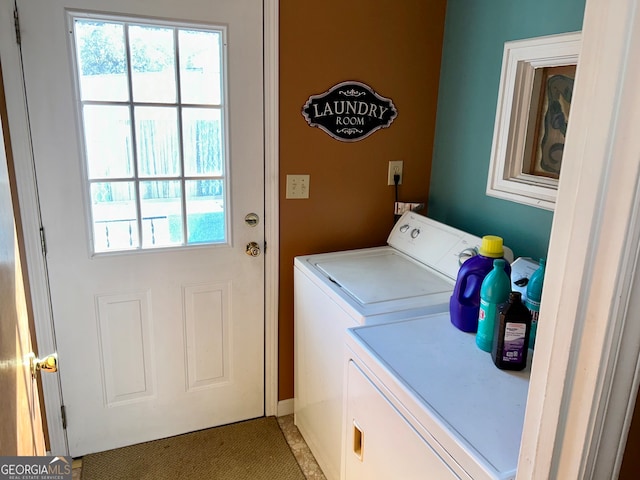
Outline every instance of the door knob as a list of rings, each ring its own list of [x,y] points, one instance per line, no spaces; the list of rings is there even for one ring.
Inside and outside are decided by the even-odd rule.
[[[249,242],[246,246],[246,254],[253,257],[256,257],[260,255],[260,246],[255,242]]]
[[[34,378],[39,370],[48,373],[54,373],[58,371],[57,354],[53,353],[41,359],[39,359],[33,354],[30,355],[30,361],[31,373]]]

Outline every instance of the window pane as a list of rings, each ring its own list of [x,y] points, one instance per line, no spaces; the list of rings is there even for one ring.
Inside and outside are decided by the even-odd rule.
[[[132,176],[132,144],[129,111],[129,107],[110,105],[103,106],[93,105],[85,105],[83,111],[84,131],[88,172],[89,179],[104,178],[126,178]]]
[[[102,252],[114,250],[121,250],[139,247],[135,194],[134,184],[130,182],[97,182],[91,184],[92,213],[94,238],[94,248],[96,252]]]
[[[181,199],[182,195],[179,181],[150,181],[140,183],[141,206],[143,247],[158,247],[183,244],[183,229]]]
[[[125,54],[124,29],[122,24],[82,20],[75,20],[75,30],[76,52],[79,70],[79,81],[82,100],[117,101],[128,101],[127,63]]]
[[[130,53],[131,57],[133,101],[140,102],[174,103],[176,99],[175,64],[175,54],[173,29],[147,26],[129,26]]]
[[[186,201],[188,240],[188,244],[201,243],[212,243],[224,242],[226,238],[225,229],[223,184],[222,180],[197,180],[186,182]]]
[[[193,176],[201,175],[214,176],[222,176],[224,171],[224,157],[222,147],[221,111],[217,109],[193,108],[183,108],[183,115],[184,160],[186,175]]]
[[[78,104],[80,109],[86,160],[86,184],[91,197],[92,227],[95,253],[208,243],[228,242],[225,205],[227,154],[224,95],[223,31],[219,29],[208,30],[177,25],[153,25],[151,21],[130,22],[124,18],[95,15],[74,17],[73,45],[77,59]]]
[[[210,32],[179,30],[180,69],[181,81],[181,98],[183,103],[200,104],[214,104],[219,105],[221,101],[221,83],[220,32]]]
[[[176,107],[135,107],[136,138],[139,175],[144,177],[175,176],[180,174],[179,147]]]

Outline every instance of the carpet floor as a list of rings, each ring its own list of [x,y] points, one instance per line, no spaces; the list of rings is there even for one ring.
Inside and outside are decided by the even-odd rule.
[[[266,417],[224,426],[84,456],[82,470],[82,480],[169,480],[186,479],[235,480],[304,480],[304,476],[285,439],[275,417]]]

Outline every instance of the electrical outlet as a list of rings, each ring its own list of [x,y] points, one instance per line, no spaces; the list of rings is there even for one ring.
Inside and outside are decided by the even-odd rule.
[[[394,175],[398,174],[400,177],[399,184],[402,184],[403,176],[403,161],[389,161],[388,180],[388,185],[395,185],[394,179]]]
[[[309,199],[309,193],[310,175],[287,175],[286,180],[286,199]]]

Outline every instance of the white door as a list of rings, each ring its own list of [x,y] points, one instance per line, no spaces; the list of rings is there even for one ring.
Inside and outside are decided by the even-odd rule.
[[[8,138],[4,136],[5,106],[2,77],[0,75],[0,330],[0,363],[2,371],[0,375],[0,389],[3,398],[0,410],[0,450],[3,455],[34,456],[46,454],[44,434],[40,406],[40,392],[36,376],[32,374],[30,356],[34,358],[32,352],[35,334],[32,330],[23,273],[27,269],[22,263],[24,248],[21,232],[17,231],[15,213],[16,202],[15,193],[10,187],[15,178],[8,172],[13,171],[13,161]]]
[[[259,416],[264,414],[264,356],[263,255],[251,256],[245,252],[248,242],[264,245],[263,212],[263,167],[262,4],[260,0],[18,0],[23,61],[34,157],[47,253],[47,263],[70,454],[76,456]],[[258,225],[249,225],[244,216],[257,213]]]

